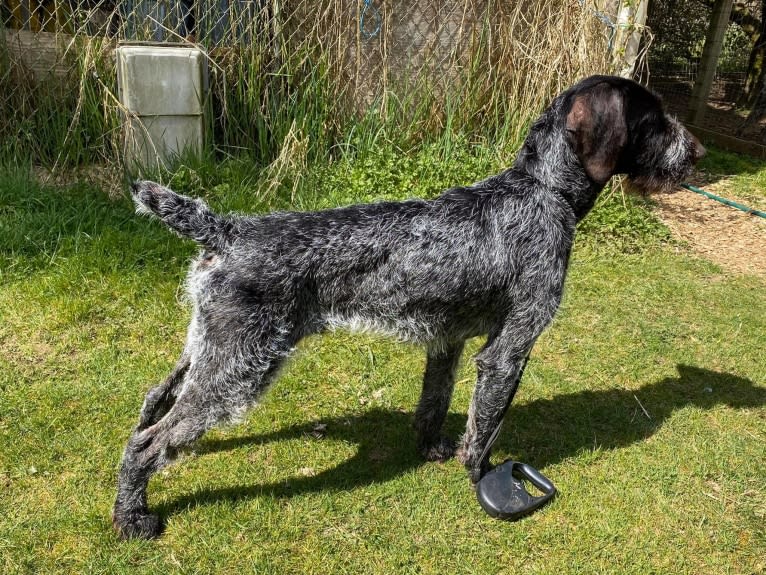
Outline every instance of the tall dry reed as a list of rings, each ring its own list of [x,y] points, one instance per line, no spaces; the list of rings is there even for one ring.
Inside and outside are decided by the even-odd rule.
[[[195,42],[209,53],[212,147],[220,153],[249,155],[261,165],[285,161],[285,146],[301,149],[303,161],[328,157],[341,147],[370,145],[382,137],[406,145],[464,134],[511,146],[519,143],[530,121],[555,94],[586,74],[609,72],[608,33],[596,16],[592,0],[533,0],[511,3],[498,0],[384,0],[368,3],[362,0],[331,0],[290,3],[274,0],[260,4],[261,9],[234,10],[211,30],[198,29],[196,38],[181,37],[172,23],[146,19],[144,33],[156,38],[159,29],[170,42]],[[70,21],[53,33],[57,50],[49,71],[17,47],[20,31],[0,30],[0,154],[4,157],[25,156],[38,163],[68,165],[92,161],[119,162],[121,114],[113,69],[114,42],[91,37],[93,26],[72,26]],[[118,36],[141,33],[124,14]],[[198,2],[201,11],[214,9],[215,1]],[[198,18],[198,27],[211,19]]]

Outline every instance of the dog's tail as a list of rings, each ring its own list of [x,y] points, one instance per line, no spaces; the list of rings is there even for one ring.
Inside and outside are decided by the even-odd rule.
[[[181,235],[193,239],[212,251],[220,253],[231,241],[231,221],[214,213],[204,201],[177,194],[171,190],[151,181],[135,181],[132,186],[132,196],[137,208],[137,212],[156,216],[172,229]]]

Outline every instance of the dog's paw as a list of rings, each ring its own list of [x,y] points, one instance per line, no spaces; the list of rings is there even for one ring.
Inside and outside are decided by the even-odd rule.
[[[475,488],[477,484],[485,474],[493,468],[489,463],[486,463],[477,467],[468,467],[466,468],[469,479],[473,488]]]
[[[420,453],[426,461],[445,462],[454,456],[456,448],[456,442],[447,437],[440,437],[434,442],[430,442],[419,446]]]
[[[135,512],[124,515],[115,515],[113,519],[113,524],[119,535],[123,539],[132,539],[136,538],[143,539],[152,539],[158,537],[161,533],[163,529],[163,525],[159,517],[156,515],[145,513]]]
[[[472,457],[469,450],[465,445],[461,445],[456,451],[456,457],[460,463],[464,465],[472,486],[473,488],[485,474],[492,469],[492,465],[489,463],[489,459],[487,456],[483,461],[475,462],[476,456]]]
[[[468,449],[464,443],[460,447],[456,449],[455,456],[458,461],[462,464],[467,466],[469,462],[470,458]]]

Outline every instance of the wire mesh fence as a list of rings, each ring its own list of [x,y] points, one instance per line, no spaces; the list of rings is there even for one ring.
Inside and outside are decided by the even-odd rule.
[[[502,127],[508,137],[518,137],[528,119],[555,93],[585,74],[609,70],[611,30],[606,30],[595,6],[584,0],[534,0],[517,4],[493,0],[322,0],[171,0],[158,2],[95,0],[4,0],[0,5],[0,154],[30,150],[39,161],[77,163],[95,159],[112,161],[120,156],[120,106],[115,95],[114,49],[118,42],[145,41],[200,45],[208,56],[213,118],[210,131],[215,148],[229,151],[246,150],[266,162],[273,160],[288,141],[303,141],[309,149],[326,149],[347,131],[349,123],[374,118],[416,135],[451,127],[470,126],[484,134]]]
[[[758,118],[751,114],[755,106],[743,104],[746,95],[744,90],[747,76],[746,70],[743,66],[741,70],[725,71],[716,71],[707,101],[705,114],[699,127],[726,135],[748,139],[757,142],[764,142],[763,132],[758,123],[766,118],[763,114]],[[699,62],[695,61],[685,63],[671,64],[656,61],[650,63],[651,74],[650,79],[650,86],[662,96],[667,107],[680,118],[684,119],[688,111],[694,85],[699,73]]]
[[[699,127],[725,137],[743,139],[753,143],[766,144],[766,86],[756,86],[754,91],[747,84],[752,81],[749,72],[754,39],[752,35],[761,24],[757,17],[760,12],[760,3],[749,0],[743,0],[737,9],[749,16],[746,25],[733,12],[723,39],[721,52],[717,59],[715,73],[701,120],[697,120]],[[648,25],[655,35],[649,53],[649,85],[662,96],[669,109],[682,119],[687,119],[692,99],[692,93],[695,83],[701,74],[700,62],[712,5],[691,0],[658,0],[649,14]]]

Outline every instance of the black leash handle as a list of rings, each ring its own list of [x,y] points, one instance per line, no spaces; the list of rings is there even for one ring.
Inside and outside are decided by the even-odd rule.
[[[477,499],[484,510],[492,517],[504,520],[514,521],[531,513],[540,508],[554,498],[557,492],[556,488],[551,481],[536,469],[527,464],[508,460],[487,473],[477,484]],[[525,489],[524,480],[528,481],[543,493],[539,496],[533,496]]]

